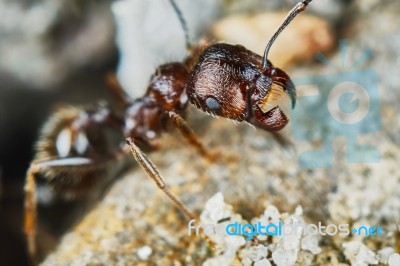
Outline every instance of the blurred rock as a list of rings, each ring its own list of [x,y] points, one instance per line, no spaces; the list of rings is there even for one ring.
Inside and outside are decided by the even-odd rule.
[[[26,85],[30,88],[48,89],[62,81],[72,73],[78,73],[84,66],[99,64],[110,58],[113,54],[113,23],[108,1],[95,2],[89,1],[29,1],[10,1],[0,0],[0,76],[6,76]]]
[[[224,6],[225,14],[242,13],[258,13],[262,10],[266,10],[270,11],[275,10],[288,10],[295,5],[299,1],[295,0],[272,0],[268,1],[258,0],[251,0],[241,1],[235,0],[233,1],[225,1]],[[309,9],[310,11],[334,24],[338,23],[342,19],[343,13],[347,7],[353,0],[337,0],[333,1],[329,0],[317,0],[319,1],[314,1],[310,4]]]
[[[33,144],[37,136],[38,129],[51,112],[56,104],[61,102],[73,104],[93,103],[105,94],[103,76],[106,68],[112,69],[115,61],[116,53],[114,42],[114,24],[108,1],[66,1],[38,0],[34,1],[18,0],[0,0],[0,168],[2,172],[2,184],[0,221],[0,265],[28,265],[25,243],[22,231],[23,209],[23,185],[26,171],[32,156]],[[47,236],[42,234],[42,244],[54,246]],[[48,225],[47,230],[53,232],[55,227],[60,228],[62,224],[58,223],[53,227]]]
[[[335,35],[329,23],[320,18],[305,13],[298,16],[284,31],[273,45],[270,53],[269,58],[274,65],[280,68],[284,68],[297,62],[310,60],[314,58],[317,52],[328,53],[335,45]],[[238,15],[225,18],[212,26],[212,32],[217,39],[233,44],[240,44],[262,56],[269,40],[280,26],[287,15],[287,12],[277,12],[275,13],[266,13],[255,15]]]
[[[32,148],[39,128],[57,104],[88,104],[95,102],[106,94],[104,83],[104,72],[112,70],[116,60],[116,50],[114,42],[114,24],[110,8],[110,1],[23,1],[8,1],[0,0],[0,129],[0,166],[4,171],[4,179],[16,182],[22,182],[27,165],[32,156]]]
[[[400,33],[398,13],[400,10],[400,1],[386,1],[382,3],[381,1],[370,0],[366,1],[359,0],[354,2],[352,7],[353,11],[359,13],[359,16],[353,16],[350,24],[345,30],[345,36],[352,40],[353,44],[359,47],[360,51],[372,50],[373,59],[366,62],[366,64],[375,70],[379,78],[380,90],[380,95],[381,99],[390,103],[390,107],[395,109],[398,116],[400,113],[400,106],[397,104],[400,100],[398,70],[400,67],[400,62],[398,59],[400,56],[399,42],[400,44]]]
[[[117,42],[121,56],[119,61],[118,76],[120,81],[123,86],[132,96],[137,97],[141,96],[147,87],[150,76],[154,73],[156,67],[163,63],[183,60],[187,53],[185,45],[184,34],[176,14],[168,1],[151,0],[147,1],[135,0],[123,0],[114,3],[112,9],[116,20],[117,28]],[[196,42],[221,12],[220,1],[213,0],[197,1],[191,1],[179,0],[176,1],[180,8],[187,23],[190,37],[192,42]]]

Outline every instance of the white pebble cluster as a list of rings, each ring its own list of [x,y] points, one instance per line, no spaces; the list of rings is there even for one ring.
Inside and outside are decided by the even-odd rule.
[[[394,254],[392,254],[389,258],[388,262],[389,266],[396,266],[400,265],[400,255],[396,253]]]
[[[309,257],[319,253],[321,250],[318,244],[319,240],[319,236],[305,234],[303,228],[305,223],[303,217],[303,212],[301,207],[297,208],[294,214],[290,215],[285,213],[281,215],[275,206],[270,205],[266,207],[264,213],[259,217],[252,219],[252,225],[260,221],[264,224],[268,223],[272,223],[276,224],[280,222],[284,225],[289,225],[296,229],[293,233],[276,236],[269,238],[259,235],[255,238],[261,243],[247,242],[244,236],[231,236],[227,234],[222,234],[210,235],[210,237],[217,245],[220,250],[218,255],[205,261],[203,265],[207,266],[222,265],[228,265],[235,261],[239,261],[245,266],[255,265],[256,266],[270,266],[272,261],[279,266],[287,266],[294,265],[299,258],[304,255]],[[231,205],[225,204],[222,193],[218,193],[207,201],[205,209],[201,215],[200,219],[202,224],[217,224],[218,220],[228,217],[232,218],[227,222],[221,224],[226,226],[229,223],[237,222],[241,224],[249,223],[242,219],[241,215],[234,213]]]
[[[379,263],[391,266],[400,266],[400,254],[394,253],[393,248],[388,247],[380,250],[376,253],[368,248],[368,247],[361,242],[357,241],[351,241],[343,244],[343,252],[346,257],[351,263],[351,265],[355,266],[359,266],[378,265]]]
[[[378,264],[379,260],[377,255],[362,243],[357,241],[350,241],[352,242],[347,242],[343,244],[344,253],[346,257],[352,264],[352,265],[359,266],[367,266],[371,264],[374,265]]]
[[[275,224],[282,222],[284,229],[286,225],[295,230],[287,234],[283,231],[281,236],[276,236],[270,237],[259,235],[255,237],[257,241],[246,241],[245,236],[231,236],[225,233],[215,234],[209,234],[210,239],[216,243],[218,250],[216,256],[206,260],[203,265],[208,266],[228,265],[240,263],[245,266],[271,266],[273,263],[278,266],[308,265],[306,263],[312,263],[313,257],[321,252],[321,248],[319,245],[320,236],[305,232],[304,227],[307,226],[303,217],[303,211],[301,207],[297,207],[293,214],[283,213],[281,214],[275,206],[269,204],[261,216],[251,220],[251,225],[260,222],[264,225],[268,223]],[[342,247],[343,253],[348,261],[354,266],[383,265],[396,266],[400,266],[400,255],[394,252],[393,248],[387,247],[375,252],[369,249],[366,245],[362,243],[362,239],[357,239],[343,243]],[[243,219],[241,215],[234,212],[232,206],[225,203],[222,193],[217,193],[207,201],[206,206],[200,217],[202,225],[211,224],[216,225],[221,219],[230,217],[230,220],[219,224],[225,228],[230,223],[238,222],[240,225],[249,223]]]
[[[221,254],[215,257],[206,260],[203,265],[206,266],[211,266],[228,265],[234,261],[236,254],[240,247],[246,244],[246,239],[242,236],[229,236],[225,234],[207,234],[211,240],[215,242],[220,250]],[[239,223],[243,223],[242,217],[232,211],[232,206],[225,204],[224,199],[222,193],[217,193],[207,201],[205,208],[200,217],[201,224],[206,225],[214,224],[218,224],[218,221],[225,218],[230,217],[229,222],[220,223],[220,226],[226,226],[228,223],[238,221]]]
[[[297,207],[295,213],[291,215],[286,214],[282,215],[283,225],[289,225],[293,228],[296,228],[296,232],[288,234],[283,234],[279,241],[275,246],[272,252],[272,258],[276,265],[281,266],[287,266],[294,265],[299,256],[301,250],[310,252],[313,254],[318,254],[321,250],[318,244],[319,242],[319,236],[315,235],[306,234],[303,229],[303,227],[305,224],[304,220],[302,216],[303,212],[301,207]],[[301,253],[302,254],[308,254],[306,253]]]

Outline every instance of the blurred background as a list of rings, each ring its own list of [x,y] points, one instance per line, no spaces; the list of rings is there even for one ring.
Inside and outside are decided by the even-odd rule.
[[[120,82],[132,97],[139,97],[145,90],[147,81],[157,65],[170,61],[182,60],[186,54],[182,30],[176,16],[167,0],[80,1],[76,0],[51,1],[0,0],[0,197],[0,265],[26,265],[27,261],[22,230],[22,204],[25,173],[33,154],[33,147],[41,126],[49,115],[61,105],[87,105],[108,99],[104,78],[107,72],[117,72]],[[400,4],[385,0],[313,0],[309,11],[299,17],[297,22],[290,26],[272,49],[271,62],[289,72],[300,65],[305,69],[320,69],[321,65],[314,59],[317,52],[339,59],[338,40],[344,38],[353,43],[356,49],[373,51],[374,56],[370,62],[378,76],[381,100],[392,106],[399,100],[398,79],[400,40]],[[196,42],[203,36],[232,43],[240,43],[249,49],[261,54],[269,37],[282,21],[286,13],[297,1],[291,0],[223,0],[190,1],[178,0],[187,21],[192,41]],[[68,227],[68,223],[53,222],[52,217],[59,215],[60,205],[43,207],[43,222],[49,234],[59,235]],[[388,133],[395,144],[399,143],[399,135],[394,131]],[[57,237],[49,237],[49,245],[55,245]],[[399,106],[392,110],[394,116],[399,114]],[[296,75],[302,76],[301,70]]]

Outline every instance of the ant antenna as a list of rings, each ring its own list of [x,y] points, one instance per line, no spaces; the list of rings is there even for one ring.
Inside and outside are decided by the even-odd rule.
[[[308,5],[312,0],[302,0],[304,1],[298,3],[289,13],[280,27],[275,33],[268,43],[265,49],[264,53],[262,66],[265,71],[267,69],[271,66],[268,62],[268,54],[271,47],[279,35],[290,23],[298,14],[305,10]]]
[[[186,47],[188,51],[189,50],[192,48],[192,45],[190,41],[189,33],[186,21],[182,13],[182,12],[176,3],[175,0],[170,0],[170,2],[179,20],[183,31],[184,31]]]

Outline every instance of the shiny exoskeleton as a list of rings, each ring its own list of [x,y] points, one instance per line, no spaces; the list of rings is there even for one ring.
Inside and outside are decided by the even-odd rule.
[[[287,74],[278,68],[272,66],[265,70],[262,67],[262,57],[254,53],[239,45],[233,45],[222,43],[218,43],[207,47],[201,55],[197,63],[192,70],[186,87],[188,96],[191,102],[198,108],[209,113],[238,121],[246,121],[255,126],[269,131],[273,131],[281,129],[288,123],[288,118],[280,106],[275,106],[270,110],[264,112],[260,104],[271,93],[273,93],[272,87],[277,86],[281,87],[283,92],[290,96],[293,107],[295,103],[295,87]]]
[[[201,43],[195,47],[190,44],[186,33],[186,42],[191,54],[182,62],[169,63],[159,66],[151,78],[146,92],[142,98],[131,100],[113,77],[108,78],[113,100],[112,106],[99,105],[92,108],[64,108],[55,113],[44,126],[39,140],[36,146],[36,154],[27,173],[25,188],[25,231],[27,235],[29,253],[33,258],[36,252],[35,239],[36,231],[37,201],[36,182],[38,178],[44,179],[48,186],[56,195],[68,200],[85,197],[97,187],[114,178],[127,164],[127,156],[130,152],[154,181],[188,218],[193,219],[194,215],[170,192],[154,165],[142,151],[150,152],[159,148],[161,134],[167,130],[166,125],[170,122],[176,126],[187,140],[205,157],[210,157],[208,152],[184,120],[185,111],[189,102],[202,111],[236,121],[245,121],[254,126],[269,131],[281,130],[289,121],[286,108],[289,100],[293,108],[295,103],[295,87],[287,74],[279,68],[274,67],[267,58],[269,49],[278,35],[298,13],[304,10],[311,0],[297,4],[280,28],[268,44],[263,57],[256,54],[239,45],[233,45],[222,43]],[[186,26],[180,11],[173,0],[170,0],[185,30]]]

